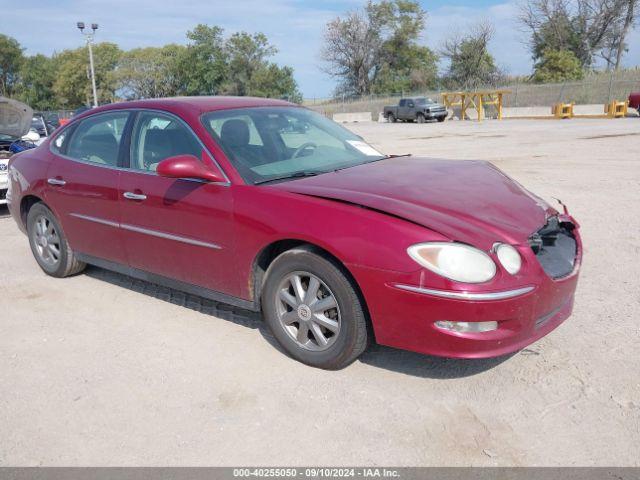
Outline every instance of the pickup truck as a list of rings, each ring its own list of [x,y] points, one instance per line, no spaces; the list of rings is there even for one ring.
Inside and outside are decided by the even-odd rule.
[[[634,92],[636,93],[631,93],[629,97],[629,107],[634,108],[637,110],[640,115],[640,92]]]
[[[403,121],[415,121],[419,123],[423,123],[427,120],[435,119],[439,122],[444,122],[447,116],[447,111],[444,105],[437,103],[429,98],[421,97],[416,98],[402,98],[397,106],[385,106],[383,112],[384,117],[390,122]]]

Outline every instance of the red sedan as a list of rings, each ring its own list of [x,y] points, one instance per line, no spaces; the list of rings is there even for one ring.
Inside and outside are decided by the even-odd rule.
[[[49,276],[67,277],[92,264],[204,297],[261,312],[276,338],[291,356],[310,365],[330,369],[342,368],[359,356],[370,342],[441,356],[470,358],[493,357],[519,350],[555,329],[572,311],[581,255],[578,225],[565,209],[560,213],[487,162],[385,156],[356,135],[316,113],[287,102],[247,98],[200,97],[128,102],[98,108],[73,119],[37,148],[13,156],[9,168],[9,209],[18,225],[27,235],[36,261]]]

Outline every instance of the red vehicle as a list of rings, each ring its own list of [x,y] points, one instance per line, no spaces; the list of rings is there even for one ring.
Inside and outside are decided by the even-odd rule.
[[[489,163],[385,156],[346,129],[309,110],[281,101],[248,98],[200,97],[129,102],[100,107],[75,118],[37,148],[14,156],[10,163],[9,209],[20,228],[27,234],[37,263],[48,275],[63,277],[80,272],[88,263],[262,313],[274,335],[291,356],[310,365],[330,369],[345,367],[372,342],[439,356],[471,358],[492,357],[517,351],[555,329],[572,311],[581,255],[578,225],[566,211],[559,213]]]
[[[640,114],[640,92],[634,92],[636,93],[631,93],[629,97],[629,106],[632,108],[636,109]]]

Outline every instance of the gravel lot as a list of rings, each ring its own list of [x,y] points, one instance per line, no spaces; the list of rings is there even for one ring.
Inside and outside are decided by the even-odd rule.
[[[488,361],[454,361],[377,347],[340,373],[315,370],[292,361],[279,351],[258,316],[169,291],[95,268],[77,277],[58,281],[43,275],[32,258],[27,242],[3,208],[0,212],[0,276],[4,289],[4,313],[0,321],[0,465],[361,465],[640,466],[640,151],[640,119],[618,120],[523,121],[429,124],[361,124],[349,127],[387,153],[412,153],[456,159],[488,159],[547,200],[559,196],[582,224],[585,258],[573,316],[552,334],[514,356]]]

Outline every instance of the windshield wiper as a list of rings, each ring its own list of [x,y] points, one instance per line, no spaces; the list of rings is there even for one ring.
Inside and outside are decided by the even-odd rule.
[[[258,185],[271,182],[290,179],[299,178],[310,177],[318,175],[322,173],[327,173],[320,171],[302,171],[294,173],[266,179],[258,180],[254,182],[254,185]]]

